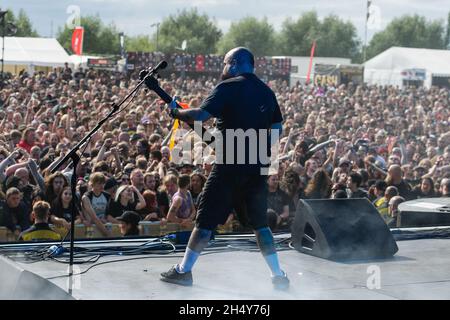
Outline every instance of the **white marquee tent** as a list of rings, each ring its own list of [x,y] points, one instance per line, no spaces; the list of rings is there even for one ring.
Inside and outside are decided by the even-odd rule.
[[[37,68],[35,67],[64,67],[64,63],[67,62],[70,64],[70,60],[69,56],[57,40],[53,38],[12,37],[5,37],[5,49],[4,56],[5,70],[14,73],[18,73],[23,69],[32,74]]]
[[[405,80],[422,80],[425,87],[430,87],[434,78],[443,77],[450,78],[450,50],[443,50],[416,48],[396,47],[392,47],[367,61],[364,65],[364,82],[369,84],[388,85],[394,85],[403,86]]]
[[[76,55],[70,55],[69,57],[70,61],[73,65],[74,66],[74,70],[76,70],[80,67],[84,68],[83,69],[87,68],[87,64],[89,59],[99,59],[104,58],[99,56],[83,55],[82,56]]]
[[[89,59],[108,59],[108,57],[97,56],[85,55],[80,56],[78,55],[70,55],[69,58],[70,59],[69,64],[72,63],[74,69],[72,70],[78,70],[80,67],[84,69],[88,69],[89,67],[88,63]],[[105,69],[119,71],[123,72],[125,70],[126,66],[126,60],[124,59],[120,59],[114,67],[102,67],[102,69]]]

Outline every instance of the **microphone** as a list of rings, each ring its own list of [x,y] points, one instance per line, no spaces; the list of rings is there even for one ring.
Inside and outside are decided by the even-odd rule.
[[[168,64],[165,60],[161,60],[163,61],[160,61],[157,65],[152,71],[155,72],[159,72],[157,71],[162,70],[166,68]]]
[[[173,98],[164,90],[159,86],[158,81],[156,78],[151,75],[147,76],[145,76],[141,79],[142,81],[145,77],[145,84],[148,88],[149,89],[154,91],[162,100],[168,104],[170,104],[173,100]],[[161,67],[164,68],[167,66],[167,62],[163,61],[161,61],[154,70],[156,70]],[[206,132],[206,128],[202,127],[202,134],[201,136],[202,140]],[[190,123],[188,123],[191,129],[195,131],[194,125]],[[212,137],[210,141],[206,144],[210,144],[215,141],[214,137]],[[177,103],[176,104],[176,108],[181,109],[183,108]],[[140,72],[142,73],[144,70]]]
[[[139,75],[139,79],[142,80],[150,73],[151,75],[158,72],[160,70],[162,70],[166,68],[168,64],[165,60],[161,60],[153,69],[147,70],[149,69],[144,69],[140,71]]]

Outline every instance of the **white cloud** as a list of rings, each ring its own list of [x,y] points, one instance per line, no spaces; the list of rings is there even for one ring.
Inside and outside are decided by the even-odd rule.
[[[192,0],[188,2],[190,3],[190,5],[194,7],[211,7],[222,6],[237,5],[241,4],[239,0]],[[175,1],[177,2],[185,4],[187,2],[182,0],[180,1]]]

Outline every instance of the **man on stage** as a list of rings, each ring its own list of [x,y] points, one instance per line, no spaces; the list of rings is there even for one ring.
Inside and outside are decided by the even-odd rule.
[[[253,130],[258,133],[264,130],[273,134],[276,129],[281,136],[282,116],[274,92],[254,74],[254,56],[248,49],[240,47],[229,51],[225,56],[222,80],[205,100],[200,108],[181,110],[176,107],[175,103],[170,104],[170,113],[173,118],[190,123],[197,121],[206,121],[212,117],[217,118],[217,129],[221,132],[223,139],[223,150],[216,150],[216,156],[222,151],[223,164],[217,161],[206,183],[199,205],[195,227],[192,233],[182,262],[174,266],[168,271],[161,274],[161,280],[180,285],[189,286],[193,283],[191,271],[202,250],[206,247],[216,226],[225,222],[230,212],[235,209],[241,222],[246,221],[254,230],[258,245],[271,271],[271,279],[275,288],[283,290],[289,288],[289,280],[285,272],[281,270],[272,235],[267,223],[267,176],[269,164],[258,158],[256,162],[250,160],[254,150],[247,139],[240,139],[241,145],[233,145],[230,151],[230,139],[227,131],[233,130],[236,134]],[[271,143],[257,135],[258,155],[270,155]]]

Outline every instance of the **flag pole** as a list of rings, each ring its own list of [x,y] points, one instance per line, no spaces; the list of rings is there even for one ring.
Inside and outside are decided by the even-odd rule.
[[[367,0],[366,14],[365,25],[365,37],[364,41],[363,56],[363,64],[366,60],[366,56],[367,38],[367,23],[370,15],[369,10],[371,4],[371,0]]]

